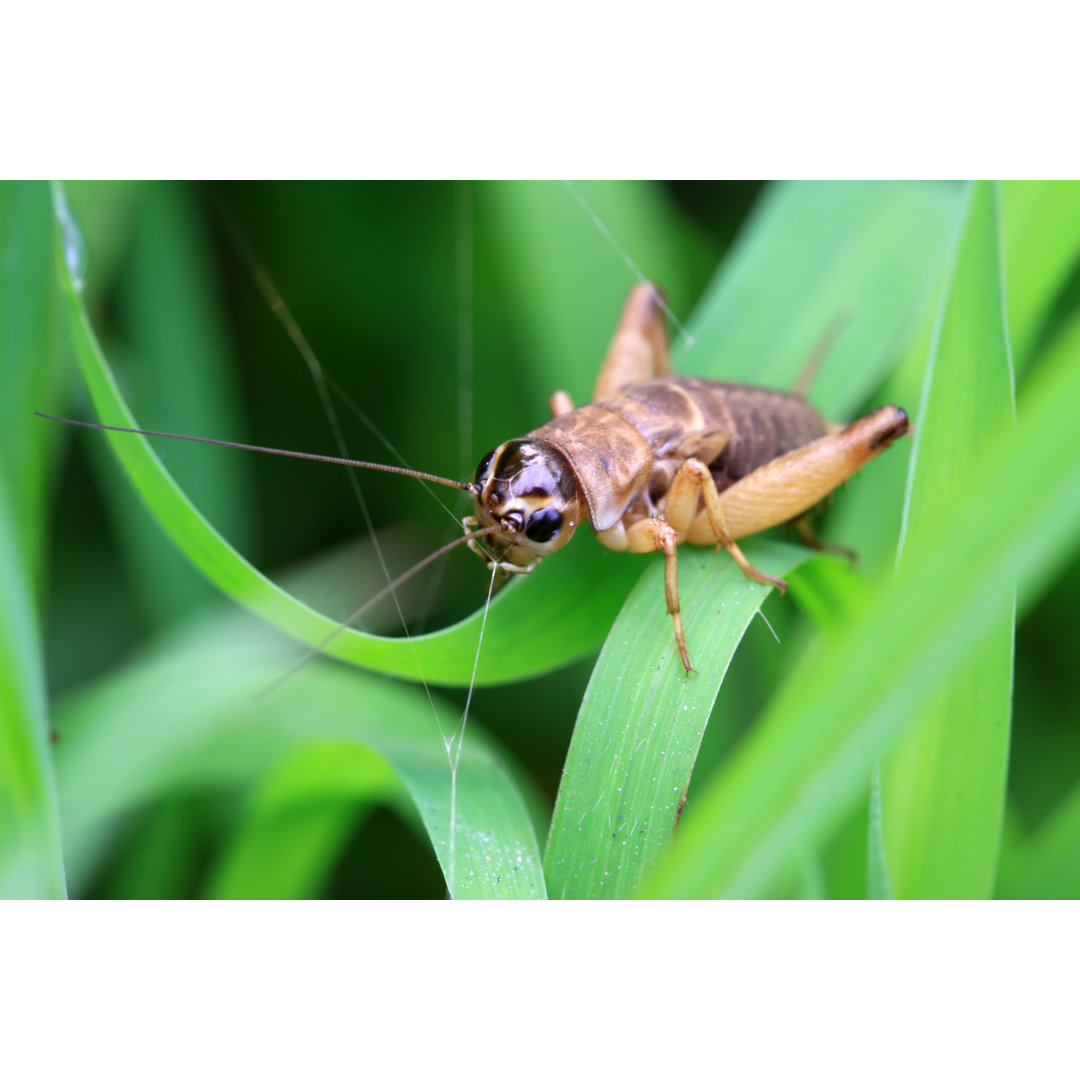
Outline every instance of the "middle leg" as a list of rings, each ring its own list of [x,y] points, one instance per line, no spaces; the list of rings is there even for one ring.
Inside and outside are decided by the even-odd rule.
[[[786,589],[786,581],[758,571],[750,562],[738,546],[727,524],[713,477],[707,466],[692,457],[686,461],[675,474],[664,503],[664,518],[676,531],[681,541],[688,536],[698,516],[703,501],[710,532],[718,545],[725,548],[746,576],[761,584],[772,584],[784,593]]]

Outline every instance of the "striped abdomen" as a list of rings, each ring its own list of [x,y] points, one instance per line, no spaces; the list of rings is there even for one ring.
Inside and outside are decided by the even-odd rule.
[[[599,404],[622,417],[647,439],[656,460],[697,457],[710,467],[719,492],[768,462],[825,435],[830,429],[821,414],[801,398],[757,387],[687,377],[669,376],[634,384],[615,397]],[[701,437],[695,447],[695,437],[718,431],[727,437],[720,451],[711,450],[709,440]]]

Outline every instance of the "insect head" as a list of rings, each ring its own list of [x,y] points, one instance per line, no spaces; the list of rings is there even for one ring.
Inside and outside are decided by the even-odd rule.
[[[470,541],[469,546],[489,564],[505,572],[528,573],[545,557],[558,550],[568,542],[582,518],[582,499],[574,474],[566,457],[548,441],[532,438],[508,441],[485,455],[477,468],[472,486],[475,514],[462,520],[466,530],[500,524],[506,526],[505,531],[488,534],[482,542]]]

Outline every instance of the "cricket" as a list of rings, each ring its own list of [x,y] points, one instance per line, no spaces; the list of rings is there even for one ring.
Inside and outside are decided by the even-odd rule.
[[[642,554],[663,552],[665,572],[665,598],[681,663],[687,674],[694,671],[682,623],[678,586],[678,547],[685,543],[725,550],[750,580],[785,590],[785,581],[757,571],[736,541],[785,522],[794,522],[805,542],[820,548],[808,514],[845,481],[910,430],[907,413],[896,405],[886,405],[848,424],[831,423],[799,394],[672,374],[662,296],[657,285],[644,280],[631,290],[600,368],[590,402],[576,408],[566,392],[557,390],[548,400],[552,419],[526,435],[505,441],[482,458],[471,481],[460,481],[408,468],[145,429],[117,427],[38,414],[44,418],[85,427],[186,440],[405,475],[465,491],[473,498],[473,514],[462,519],[464,535],[434,552],[388,587],[392,588],[452,549],[466,543],[498,577],[534,572],[543,559],[564,547],[584,520],[588,521],[599,542],[614,551]]]

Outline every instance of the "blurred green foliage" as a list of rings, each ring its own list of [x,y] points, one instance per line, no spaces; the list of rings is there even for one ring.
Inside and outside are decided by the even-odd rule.
[[[136,498],[103,437],[30,420],[34,410],[93,418],[69,341],[62,275],[53,269],[52,210],[45,185],[2,186],[2,493],[16,540],[4,546],[4,805],[1,885],[12,894],[59,895],[60,839],[71,893],[95,896],[444,896],[450,861],[437,825],[451,781],[425,692],[317,659],[263,702],[251,701],[301,655],[224,601],[169,543]],[[136,420],[147,427],[331,454],[339,452],[305,364],[256,284],[253,261],[270,275],[327,373],[413,467],[465,478],[488,447],[543,423],[548,393],[561,386],[584,401],[633,273],[563,184],[69,184],[66,200],[86,244],[84,303]],[[698,339],[692,350],[675,333],[679,368],[785,387],[832,315],[844,313],[851,323],[811,394],[834,417],[854,415],[886,394],[914,410],[971,195],[957,185],[580,184],[577,188]],[[857,761],[805,821],[805,835],[776,848],[778,799],[741,824],[708,814],[747,767],[740,753],[763,712],[776,721],[784,688],[812,683],[798,673],[821,635],[859,608],[860,580],[820,558],[793,577],[793,598],[766,602],[782,648],[753,620],[689,758],[698,760],[683,825],[693,821],[697,790],[711,829],[744,828],[757,866],[774,851],[775,872],[705,880],[753,883],[752,894],[797,895],[796,863],[831,896],[866,896],[870,770]],[[1001,838],[1000,872],[991,893],[1077,896],[1080,701],[1072,621],[1080,578],[1079,539],[1067,505],[1061,540],[1021,582],[1005,822],[991,826]],[[159,442],[153,448],[193,503],[247,560],[320,611],[341,619],[384,584],[365,518],[343,470],[208,447]],[[475,691],[457,807],[474,825],[456,859],[496,842],[503,872],[451,881],[455,895],[533,895],[544,890],[539,864],[575,721],[618,720],[617,689],[600,681],[581,708],[595,656],[553,672]],[[985,185],[980,274],[1001,269],[1015,350],[1021,430],[1027,381],[1066,377],[1080,362],[1080,189],[1074,185]],[[515,616],[506,654],[542,642],[610,618],[649,564],[600,553],[585,535],[558,557],[572,594],[557,617],[541,600],[546,570],[499,602]],[[825,532],[860,549],[863,575],[883,581],[896,548],[908,450],[897,448],[838,496]],[[368,473],[360,477],[367,512],[395,573],[454,535],[453,521],[418,484]],[[412,633],[444,627],[478,608],[486,578],[476,557],[458,551],[401,593]],[[390,461],[387,445],[339,402],[350,455]],[[1020,431],[1033,455],[1073,452],[1075,430]],[[927,625],[945,625],[951,601],[947,582],[918,608]],[[446,735],[464,706],[464,690],[434,689]],[[370,615],[368,630],[398,634],[398,615],[389,603]],[[1026,535],[1003,490],[999,511],[1020,546]],[[649,615],[643,625],[670,649],[670,625]],[[709,560],[687,556],[687,573],[712,582]],[[907,692],[900,655],[881,682]],[[775,778],[785,750],[761,738]],[[483,646],[497,670],[500,635]],[[967,416],[960,389],[945,404]],[[603,573],[611,598],[590,586]],[[919,799],[941,797],[931,779]],[[995,535],[982,536],[991,567]],[[666,881],[696,880],[675,867]],[[1060,494],[1080,507],[1080,488]]]

